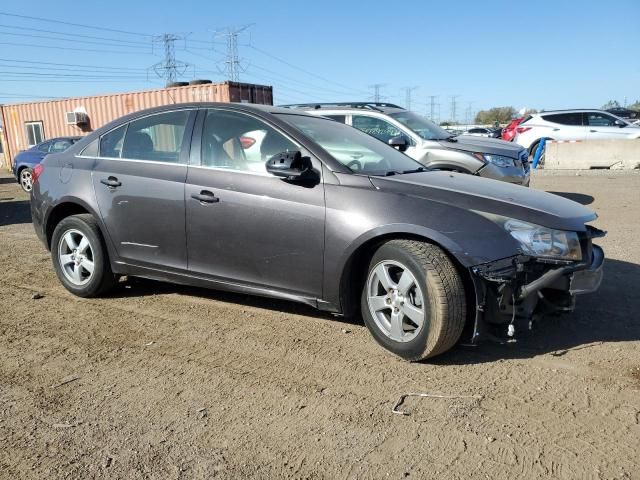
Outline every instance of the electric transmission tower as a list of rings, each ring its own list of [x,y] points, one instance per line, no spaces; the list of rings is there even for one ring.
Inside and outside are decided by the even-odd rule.
[[[412,92],[416,90],[417,90],[418,87],[413,86],[415,87],[404,87],[403,89],[405,93],[405,107],[407,110],[411,110],[412,96]]]
[[[457,99],[461,96],[459,95],[452,95],[454,96],[450,96],[451,100],[451,121],[456,122],[457,120]]]
[[[429,109],[429,116],[430,120],[435,122],[435,107],[440,105],[439,103],[434,100],[439,99],[439,95],[430,95],[429,97],[428,95],[429,101],[428,105]]]
[[[176,81],[178,76],[184,74],[189,64],[175,59],[175,41],[184,40],[184,37],[168,33],[165,34],[153,37],[153,47],[160,45],[164,54],[164,59],[151,67],[158,77],[166,79],[167,85]]]
[[[226,55],[224,61],[224,68],[221,69],[222,73],[225,74],[230,81],[238,82],[240,79],[240,73],[244,73],[247,69],[242,64],[242,60],[239,56],[238,43],[239,36],[254,25],[250,24],[239,27],[229,27],[222,30],[217,30],[213,37],[223,39],[226,46]]]
[[[386,84],[377,83],[369,86],[369,88],[373,89],[373,99],[375,103],[377,103],[381,102],[384,97],[381,94],[381,88],[385,86]]]

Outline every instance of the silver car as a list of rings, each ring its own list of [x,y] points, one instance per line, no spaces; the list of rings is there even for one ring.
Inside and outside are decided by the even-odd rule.
[[[383,103],[316,103],[308,104],[285,105],[285,107],[303,109],[309,113],[324,116],[352,126],[378,139],[395,147],[431,170],[444,170],[470,174],[529,187],[530,177],[529,155],[527,150],[519,145],[497,139],[460,135],[453,135],[426,118],[393,104]],[[357,171],[357,158],[354,158],[353,165]]]

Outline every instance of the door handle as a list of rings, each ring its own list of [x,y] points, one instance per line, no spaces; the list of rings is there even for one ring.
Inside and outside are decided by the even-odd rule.
[[[106,179],[101,179],[100,182],[105,185],[111,188],[113,188],[121,186],[122,184],[117,178],[113,176],[110,176]]]
[[[204,203],[217,203],[221,200],[215,196],[211,191],[203,190],[198,194],[193,193],[190,197]]]
[[[588,130],[592,133],[596,133],[599,131],[595,130]]]

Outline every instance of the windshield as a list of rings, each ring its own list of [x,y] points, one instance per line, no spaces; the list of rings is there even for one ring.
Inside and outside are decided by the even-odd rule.
[[[424,169],[419,163],[382,142],[357,129],[326,118],[289,114],[277,114],[280,118],[293,126],[312,139],[336,159],[355,173],[370,175],[389,175],[420,171]]]
[[[404,112],[392,113],[389,116],[402,124],[417,134],[422,138],[426,140],[442,140],[453,136],[448,132],[431,121],[412,112],[408,111],[402,111]]]

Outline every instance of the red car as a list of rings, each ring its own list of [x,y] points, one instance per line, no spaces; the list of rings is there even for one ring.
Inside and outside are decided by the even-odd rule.
[[[501,138],[506,141],[512,141],[516,133],[516,128],[522,121],[525,117],[524,116],[512,120],[507,126],[503,129]]]

